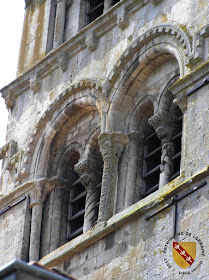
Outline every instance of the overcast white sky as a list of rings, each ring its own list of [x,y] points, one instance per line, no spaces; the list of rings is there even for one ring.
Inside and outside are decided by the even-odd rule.
[[[0,88],[2,88],[6,85],[15,79],[17,66],[18,56],[23,23],[25,2],[24,0],[7,0],[3,1],[1,0],[0,15]],[[5,134],[7,122],[7,111],[4,102],[2,98],[0,98],[0,148],[5,144]]]

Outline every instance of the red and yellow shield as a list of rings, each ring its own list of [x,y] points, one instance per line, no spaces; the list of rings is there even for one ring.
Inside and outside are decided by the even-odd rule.
[[[196,242],[173,242],[173,257],[177,265],[184,269],[185,269],[191,266],[193,263],[196,257]]]

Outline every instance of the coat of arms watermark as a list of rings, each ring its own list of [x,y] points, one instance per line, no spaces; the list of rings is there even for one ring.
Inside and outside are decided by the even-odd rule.
[[[176,270],[180,274],[190,274],[197,270],[203,263],[205,255],[205,250],[204,245],[201,239],[196,235],[189,232],[179,232],[174,235],[167,240],[164,246],[163,252],[164,256],[164,261],[168,268],[172,268]]]

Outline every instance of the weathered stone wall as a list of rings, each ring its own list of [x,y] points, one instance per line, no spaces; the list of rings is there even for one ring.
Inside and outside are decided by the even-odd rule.
[[[115,225],[113,232],[98,240],[94,244],[76,253],[76,244],[72,258],[65,257],[67,261],[62,261],[62,257],[60,257],[59,268],[79,279],[131,279],[129,280],[142,279],[207,279],[208,275],[208,256],[207,252],[208,244],[208,205],[209,195],[207,183],[199,189],[177,202],[177,210],[176,229],[177,237],[173,240],[174,228],[174,219],[175,211],[173,205],[146,220],[147,217],[159,210],[159,206],[133,219],[129,220],[123,225]],[[179,267],[175,262],[173,258],[173,241],[196,242],[196,259],[189,270],[189,274],[183,274],[186,270]],[[60,255],[62,247],[50,255],[51,257]],[[127,211],[120,212],[120,217],[126,216]],[[196,183],[187,188],[186,192],[193,187],[199,185]],[[40,262],[47,263],[47,257]],[[202,250],[200,245],[202,240]],[[199,267],[197,266],[202,262]],[[170,200],[166,202],[170,203]]]
[[[208,98],[208,81],[202,82],[208,75],[208,1],[181,0],[121,1],[94,22],[84,27],[84,2],[80,0],[73,2],[69,10],[69,20],[66,31],[71,39],[49,53],[49,40],[51,1],[39,1],[28,1],[25,18],[17,79],[2,90],[7,105],[10,111],[7,138],[8,142],[0,152],[0,158],[4,158],[4,171],[1,179],[0,192],[0,210],[22,195],[34,192],[32,208],[38,206],[39,210],[37,217],[41,217],[43,208],[43,220],[33,221],[39,225],[43,224],[42,231],[31,234],[29,201],[17,205],[0,216],[0,262],[5,263],[16,257],[28,260],[29,238],[38,235],[36,256],[41,243],[41,257],[50,252],[48,245],[51,233],[50,224],[49,201],[54,196],[56,184],[50,180],[58,174],[59,159],[68,147],[77,143],[82,155],[94,136],[101,132],[107,137],[110,153],[108,157],[120,162],[117,175],[117,166],[108,161],[103,180],[116,182],[112,187],[112,209],[108,212],[115,213],[102,227],[95,227],[43,258],[40,263],[48,265],[57,265],[66,272],[82,280],[99,279],[207,279],[209,274],[207,266],[208,260],[208,184],[179,201],[177,208],[177,233],[184,232],[179,240],[193,241],[193,235],[203,240],[206,256],[202,256],[198,240],[196,260],[189,271],[192,274],[183,276],[179,272],[183,272],[173,261],[171,240],[167,252],[163,252],[165,244],[173,234],[174,205],[147,220],[147,216],[165,206],[173,196],[192,187],[208,176],[209,156],[209,143],[207,138],[209,105]],[[142,151],[133,152],[125,139],[142,128],[144,122],[161,108],[161,99],[166,89],[169,101],[173,100],[182,109],[183,117],[182,156],[180,177],[139,202],[142,176],[138,173],[142,163]],[[129,163],[136,156],[135,182],[131,185],[127,174],[131,169]],[[124,198],[129,191],[133,191],[133,205],[126,204]],[[116,147],[112,143],[122,135],[124,142],[118,140]],[[203,262],[197,270],[191,272],[201,260]],[[106,151],[100,140],[104,156]],[[146,107],[137,106],[143,101]],[[190,232],[192,236],[186,236],[185,232]],[[83,10],[79,14],[79,6]],[[166,265],[165,254],[168,261]]]
[[[9,210],[4,213],[0,215],[0,262],[1,266],[16,258],[19,259],[28,260],[29,239],[30,225],[30,211],[28,208],[27,200],[25,200],[18,204]]]

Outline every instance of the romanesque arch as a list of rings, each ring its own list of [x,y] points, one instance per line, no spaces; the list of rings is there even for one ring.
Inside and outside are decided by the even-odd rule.
[[[107,124],[106,130],[123,130],[125,126],[125,119],[127,122],[127,115],[125,115],[128,107],[132,103],[137,90],[142,86],[144,82],[155,69],[169,60],[174,59],[178,65],[178,69],[176,75],[183,77],[191,71],[191,61],[195,51],[192,47],[192,39],[183,29],[178,26],[175,26],[171,24],[159,25],[147,31],[128,47],[118,61],[108,78],[105,85],[106,94],[111,101],[108,113],[108,119],[112,119]],[[140,98],[143,99],[144,95]]]

